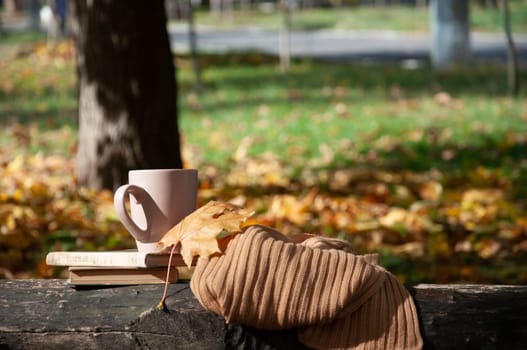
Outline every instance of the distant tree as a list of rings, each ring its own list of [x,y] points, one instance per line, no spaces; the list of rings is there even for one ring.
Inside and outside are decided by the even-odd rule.
[[[509,0],[503,0],[504,22],[504,28],[507,40],[507,65],[508,87],[508,92],[510,96],[516,96],[519,90],[517,60],[516,51],[514,42],[511,30],[510,17]]]
[[[209,0],[209,5],[211,14],[216,17],[228,20],[232,20],[234,5],[233,0]]]
[[[30,30],[33,31],[39,31],[40,29],[39,13],[40,7],[40,2],[37,0],[28,0],[25,2],[27,21]]]
[[[431,50],[431,59],[434,69],[439,71],[443,70],[447,70],[453,66],[466,62],[470,56],[469,17],[469,11],[468,0],[430,0],[430,26],[432,39]]]
[[[107,188],[112,189],[127,182],[127,170],[139,168],[182,168],[177,120],[177,108],[175,70],[166,27],[166,17],[163,1],[152,1],[134,0],[122,1],[102,0],[98,1],[76,0],[70,3],[72,8],[72,33],[76,41],[78,82],[78,120],[79,128],[76,172],[80,183],[95,189]]]
[[[282,25],[280,29],[279,40],[279,46],[280,68],[283,73],[289,70],[290,62],[290,47],[291,25],[291,11],[290,0],[281,0],[280,4],[282,13]]]
[[[195,92],[199,94],[202,92],[202,86],[201,69],[199,61],[197,43],[197,38],[195,24],[194,8],[191,0],[188,0],[188,25],[189,41],[190,53],[193,65],[194,75],[195,79],[194,86]]]
[[[194,8],[200,0],[165,0],[165,4],[168,20],[186,20],[188,27],[188,34],[189,52],[193,67],[195,80],[194,83],[194,89],[197,94],[201,93],[202,89],[201,67],[200,67],[197,43],[197,38],[195,22],[195,10]]]
[[[498,0],[477,0],[477,3],[482,7],[489,7],[498,8]]]

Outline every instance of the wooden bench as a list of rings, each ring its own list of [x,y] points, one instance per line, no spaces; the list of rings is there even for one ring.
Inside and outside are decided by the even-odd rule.
[[[302,349],[294,330],[272,332],[253,329],[236,324],[228,325],[218,316],[204,310],[194,297],[187,283],[171,284],[165,311],[159,311],[155,308],[162,294],[163,285],[130,286],[92,289],[75,289],[67,285],[64,280],[0,280],[0,349],[34,348],[39,349],[275,349]],[[471,285],[435,285],[422,284],[408,287],[414,298],[417,307],[426,349],[527,349],[527,286]]]

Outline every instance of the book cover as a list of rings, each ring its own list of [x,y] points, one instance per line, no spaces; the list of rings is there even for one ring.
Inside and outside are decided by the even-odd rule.
[[[73,285],[86,285],[126,285],[149,284],[164,284],[167,277],[167,267],[139,268],[98,268],[76,267],[71,267],[69,270],[69,278],[68,282]],[[194,268],[182,267],[176,267],[171,269],[169,279],[170,284],[176,282],[190,279]]]
[[[140,267],[144,268],[149,267],[164,267],[168,266],[169,258],[169,253],[143,253],[133,250],[128,250],[124,251],[77,251],[51,252],[46,255],[46,264],[52,266],[88,267]],[[174,254],[172,261],[172,266],[186,266],[180,254]],[[195,266],[196,260],[193,263]]]

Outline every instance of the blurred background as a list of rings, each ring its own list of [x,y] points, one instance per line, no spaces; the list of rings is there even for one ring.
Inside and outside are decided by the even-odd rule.
[[[381,262],[403,282],[453,283],[458,282],[527,284],[527,2],[523,0],[441,0],[423,1],[295,0],[285,1],[229,0],[148,2],[0,0],[0,278],[64,277],[64,271],[44,264],[46,253],[59,250],[109,250],[134,248],[134,242],[115,216],[112,201],[115,186],[125,182],[127,169],[181,166],[200,169],[199,205],[213,199],[232,202],[256,210],[249,222],[272,226],[286,234],[308,232],[349,240],[359,253],[380,252]]]

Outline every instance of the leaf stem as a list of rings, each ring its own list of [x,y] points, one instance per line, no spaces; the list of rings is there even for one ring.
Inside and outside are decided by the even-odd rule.
[[[158,310],[161,310],[165,309],[165,301],[167,297],[168,285],[169,285],[170,277],[170,272],[172,265],[172,258],[175,251],[176,245],[174,244],[171,249],[168,263],[166,280],[165,281],[165,285],[163,294],[161,299],[157,307]]]

